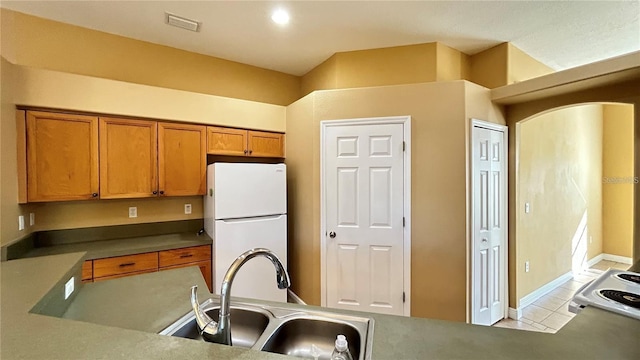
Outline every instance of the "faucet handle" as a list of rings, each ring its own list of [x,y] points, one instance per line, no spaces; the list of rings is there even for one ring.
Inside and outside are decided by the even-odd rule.
[[[200,306],[197,295],[197,285],[191,286],[191,294],[190,299],[193,310],[195,315],[195,319],[199,330],[203,337],[207,338],[207,335],[216,335],[218,328],[218,324],[205,313]]]

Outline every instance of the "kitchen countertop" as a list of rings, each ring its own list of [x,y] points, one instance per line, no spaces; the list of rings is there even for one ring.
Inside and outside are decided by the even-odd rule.
[[[117,256],[174,249],[179,248],[212,244],[212,239],[205,233],[198,235],[195,233],[178,233],[174,234],[157,235],[108,240],[104,240],[55,245],[35,248],[25,253],[22,257],[36,257],[70,253],[77,252],[86,252],[85,260],[89,260]]]
[[[190,310],[189,301],[189,287],[198,283],[200,300],[204,301],[206,287],[197,267],[193,267],[148,274],[91,284],[78,284],[75,294],[65,303],[62,299],[64,283],[71,275],[79,276],[84,252],[15,260],[0,263],[1,284],[0,356],[4,359],[28,358],[105,359],[159,358],[272,359],[285,358],[280,355],[158,335],[156,333]],[[375,319],[372,359],[542,359],[636,359],[640,358],[640,321],[601,310],[587,307],[556,334],[477,326],[445,321],[339,311],[343,313],[369,316]],[[279,304],[286,307],[307,308],[301,305]]]

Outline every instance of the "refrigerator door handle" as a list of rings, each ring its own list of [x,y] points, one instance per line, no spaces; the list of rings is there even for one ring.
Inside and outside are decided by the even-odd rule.
[[[278,219],[284,216],[286,216],[286,214],[275,214],[273,215],[260,216],[252,217],[234,218],[226,219],[220,219],[217,221],[221,221],[227,223],[236,223],[249,222],[261,220],[267,220]]]

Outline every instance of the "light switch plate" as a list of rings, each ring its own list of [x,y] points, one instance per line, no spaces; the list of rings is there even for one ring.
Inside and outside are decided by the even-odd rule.
[[[30,222],[29,220],[30,226],[34,226],[35,224],[35,213],[30,213]]]
[[[23,215],[19,215],[18,222],[19,231],[24,230],[25,226],[25,219]]]
[[[129,218],[136,218],[137,216],[137,207],[129,207]]]
[[[65,300],[69,298],[73,292],[74,290],[74,281],[75,281],[74,277],[71,277],[70,280],[67,281],[65,285]]]
[[[185,204],[184,207],[184,213],[187,214],[191,214],[192,212],[192,205],[190,204]]]
[[[528,203],[525,203],[525,213],[530,213],[530,203],[526,202]]]
[[[526,261],[525,264],[525,272],[529,272],[530,270],[530,265],[529,261]]]

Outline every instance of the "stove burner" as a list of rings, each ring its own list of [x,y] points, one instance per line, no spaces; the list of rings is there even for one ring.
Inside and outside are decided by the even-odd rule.
[[[614,290],[610,290],[600,290],[599,293],[604,297],[623,304],[636,309],[640,309],[640,295],[627,292],[623,291]]]
[[[616,276],[624,280],[630,281],[636,283],[636,284],[640,284],[640,275],[634,274],[623,273],[616,275]]]

